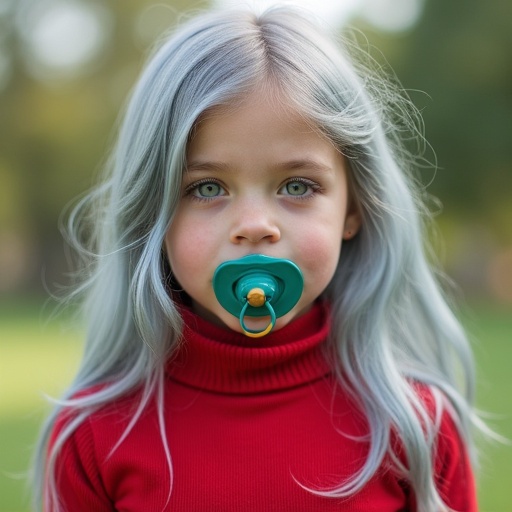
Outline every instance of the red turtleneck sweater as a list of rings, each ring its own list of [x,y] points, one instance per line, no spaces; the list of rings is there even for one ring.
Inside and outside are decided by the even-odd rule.
[[[304,489],[323,489],[335,486],[359,469],[368,451],[367,443],[355,438],[367,434],[366,422],[351,399],[334,384],[321,350],[329,329],[326,309],[318,304],[308,313],[282,329],[262,338],[254,340],[211,324],[189,312],[184,312],[185,325],[184,342],[177,356],[168,366],[165,394],[166,433],[174,470],[170,497],[171,482],[154,406],[149,406],[121,444],[111,453],[132,417],[136,401],[133,397],[115,403],[95,413],[76,430],[64,447],[58,463],[57,487],[62,503],[68,512],[198,512],[261,511],[326,512],[333,511],[390,512],[414,510],[413,501],[406,483],[396,478],[388,465],[384,465],[361,491],[347,499],[320,497]],[[447,503],[456,511],[476,511],[476,501],[471,469],[453,423],[447,416],[442,424],[436,464],[437,482]],[[63,427],[63,419],[55,430]]]

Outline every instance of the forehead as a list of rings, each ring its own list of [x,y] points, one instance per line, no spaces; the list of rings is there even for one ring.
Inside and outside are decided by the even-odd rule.
[[[305,149],[314,145],[327,145],[332,149],[338,151],[319,127],[300,110],[279,90],[272,88],[257,88],[246,94],[239,96],[227,103],[213,107],[207,110],[198,118],[189,137],[188,152],[195,151],[209,143],[216,145],[223,143],[231,143],[231,147],[259,144],[260,151],[270,150],[280,144],[284,147],[288,145],[297,144],[303,145]]]

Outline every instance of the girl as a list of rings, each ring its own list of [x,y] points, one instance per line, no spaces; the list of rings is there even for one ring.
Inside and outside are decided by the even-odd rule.
[[[85,292],[88,332],[82,364],[75,380],[43,430],[37,467],[37,505],[47,511],[324,511],[474,511],[477,507],[471,466],[473,374],[472,359],[464,333],[442,297],[423,252],[420,195],[404,172],[410,161],[401,149],[389,106],[401,105],[389,85],[357,72],[345,53],[303,14],[284,6],[257,16],[244,10],[205,14],[186,24],[156,53],[140,79],[127,110],[106,182],[84,201],[71,220],[75,245],[92,229],[74,221],[80,216],[93,223],[92,235],[83,251],[87,276],[78,292]],[[235,294],[235,280],[251,271],[251,261],[278,286],[276,294],[293,289],[293,298],[284,310],[275,314],[269,298],[263,316],[228,311],[221,297],[225,291]],[[280,274],[283,267],[298,269],[293,286]],[[225,266],[236,274],[232,281],[216,274]],[[267,261],[278,269],[267,273]]]

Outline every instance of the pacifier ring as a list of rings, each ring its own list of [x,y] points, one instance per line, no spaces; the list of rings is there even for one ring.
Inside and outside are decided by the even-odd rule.
[[[268,311],[271,318],[270,322],[266,328],[262,330],[253,330],[248,328],[245,324],[244,319],[246,315],[245,314],[249,305],[255,305],[250,303],[249,295],[240,313],[240,317],[239,318],[241,327],[245,335],[252,338],[257,338],[262,337],[270,333],[274,326],[276,322],[276,315],[274,310],[269,301],[265,301],[262,305],[256,307],[266,307]]]

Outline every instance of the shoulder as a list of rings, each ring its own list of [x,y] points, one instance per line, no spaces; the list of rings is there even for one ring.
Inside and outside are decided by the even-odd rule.
[[[58,502],[67,510],[92,510],[100,512],[112,512],[109,490],[105,485],[105,476],[108,472],[107,462],[112,451],[119,442],[124,431],[130,423],[130,414],[137,402],[135,394],[105,403],[104,386],[95,386],[75,393],[63,402],[54,422],[48,450],[48,469],[50,473],[49,479],[48,496],[49,503]],[[47,510],[54,510],[53,505]]]
[[[460,423],[458,413],[445,393],[436,386],[416,381],[412,383],[412,389],[416,398],[437,431],[442,428],[457,429]]]
[[[73,394],[67,399],[63,401],[55,420],[50,441],[50,446],[56,446],[58,450],[63,446],[73,444],[88,446],[96,444],[96,440],[100,439],[100,445],[115,445],[124,432],[129,426],[132,418],[139,410],[141,418],[149,414],[153,408],[152,401],[148,402],[147,406],[143,407],[143,393],[139,389],[120,396],[114,395],[109,389],[109,385],[97,385],[79,391]]]
[[[430,428],[428,433],[432,434],[438,452],[447,443],[456,444],[462,447],[465,443],[465,434],[460,417],[456,409],[443,391],[434,386],[415,382],[413,385],[413,389],[417,398],[428,418]]]
[[[423,384],[414,384],[415,391],[422,402],[432,422],[432,444],[434,479],[440,495],[446,504],[453,510],[468,511],[477,511],[477,504],[474,476],[465,432],[461,425],[461,420],[455,408],[445,394],[436,387]]]

